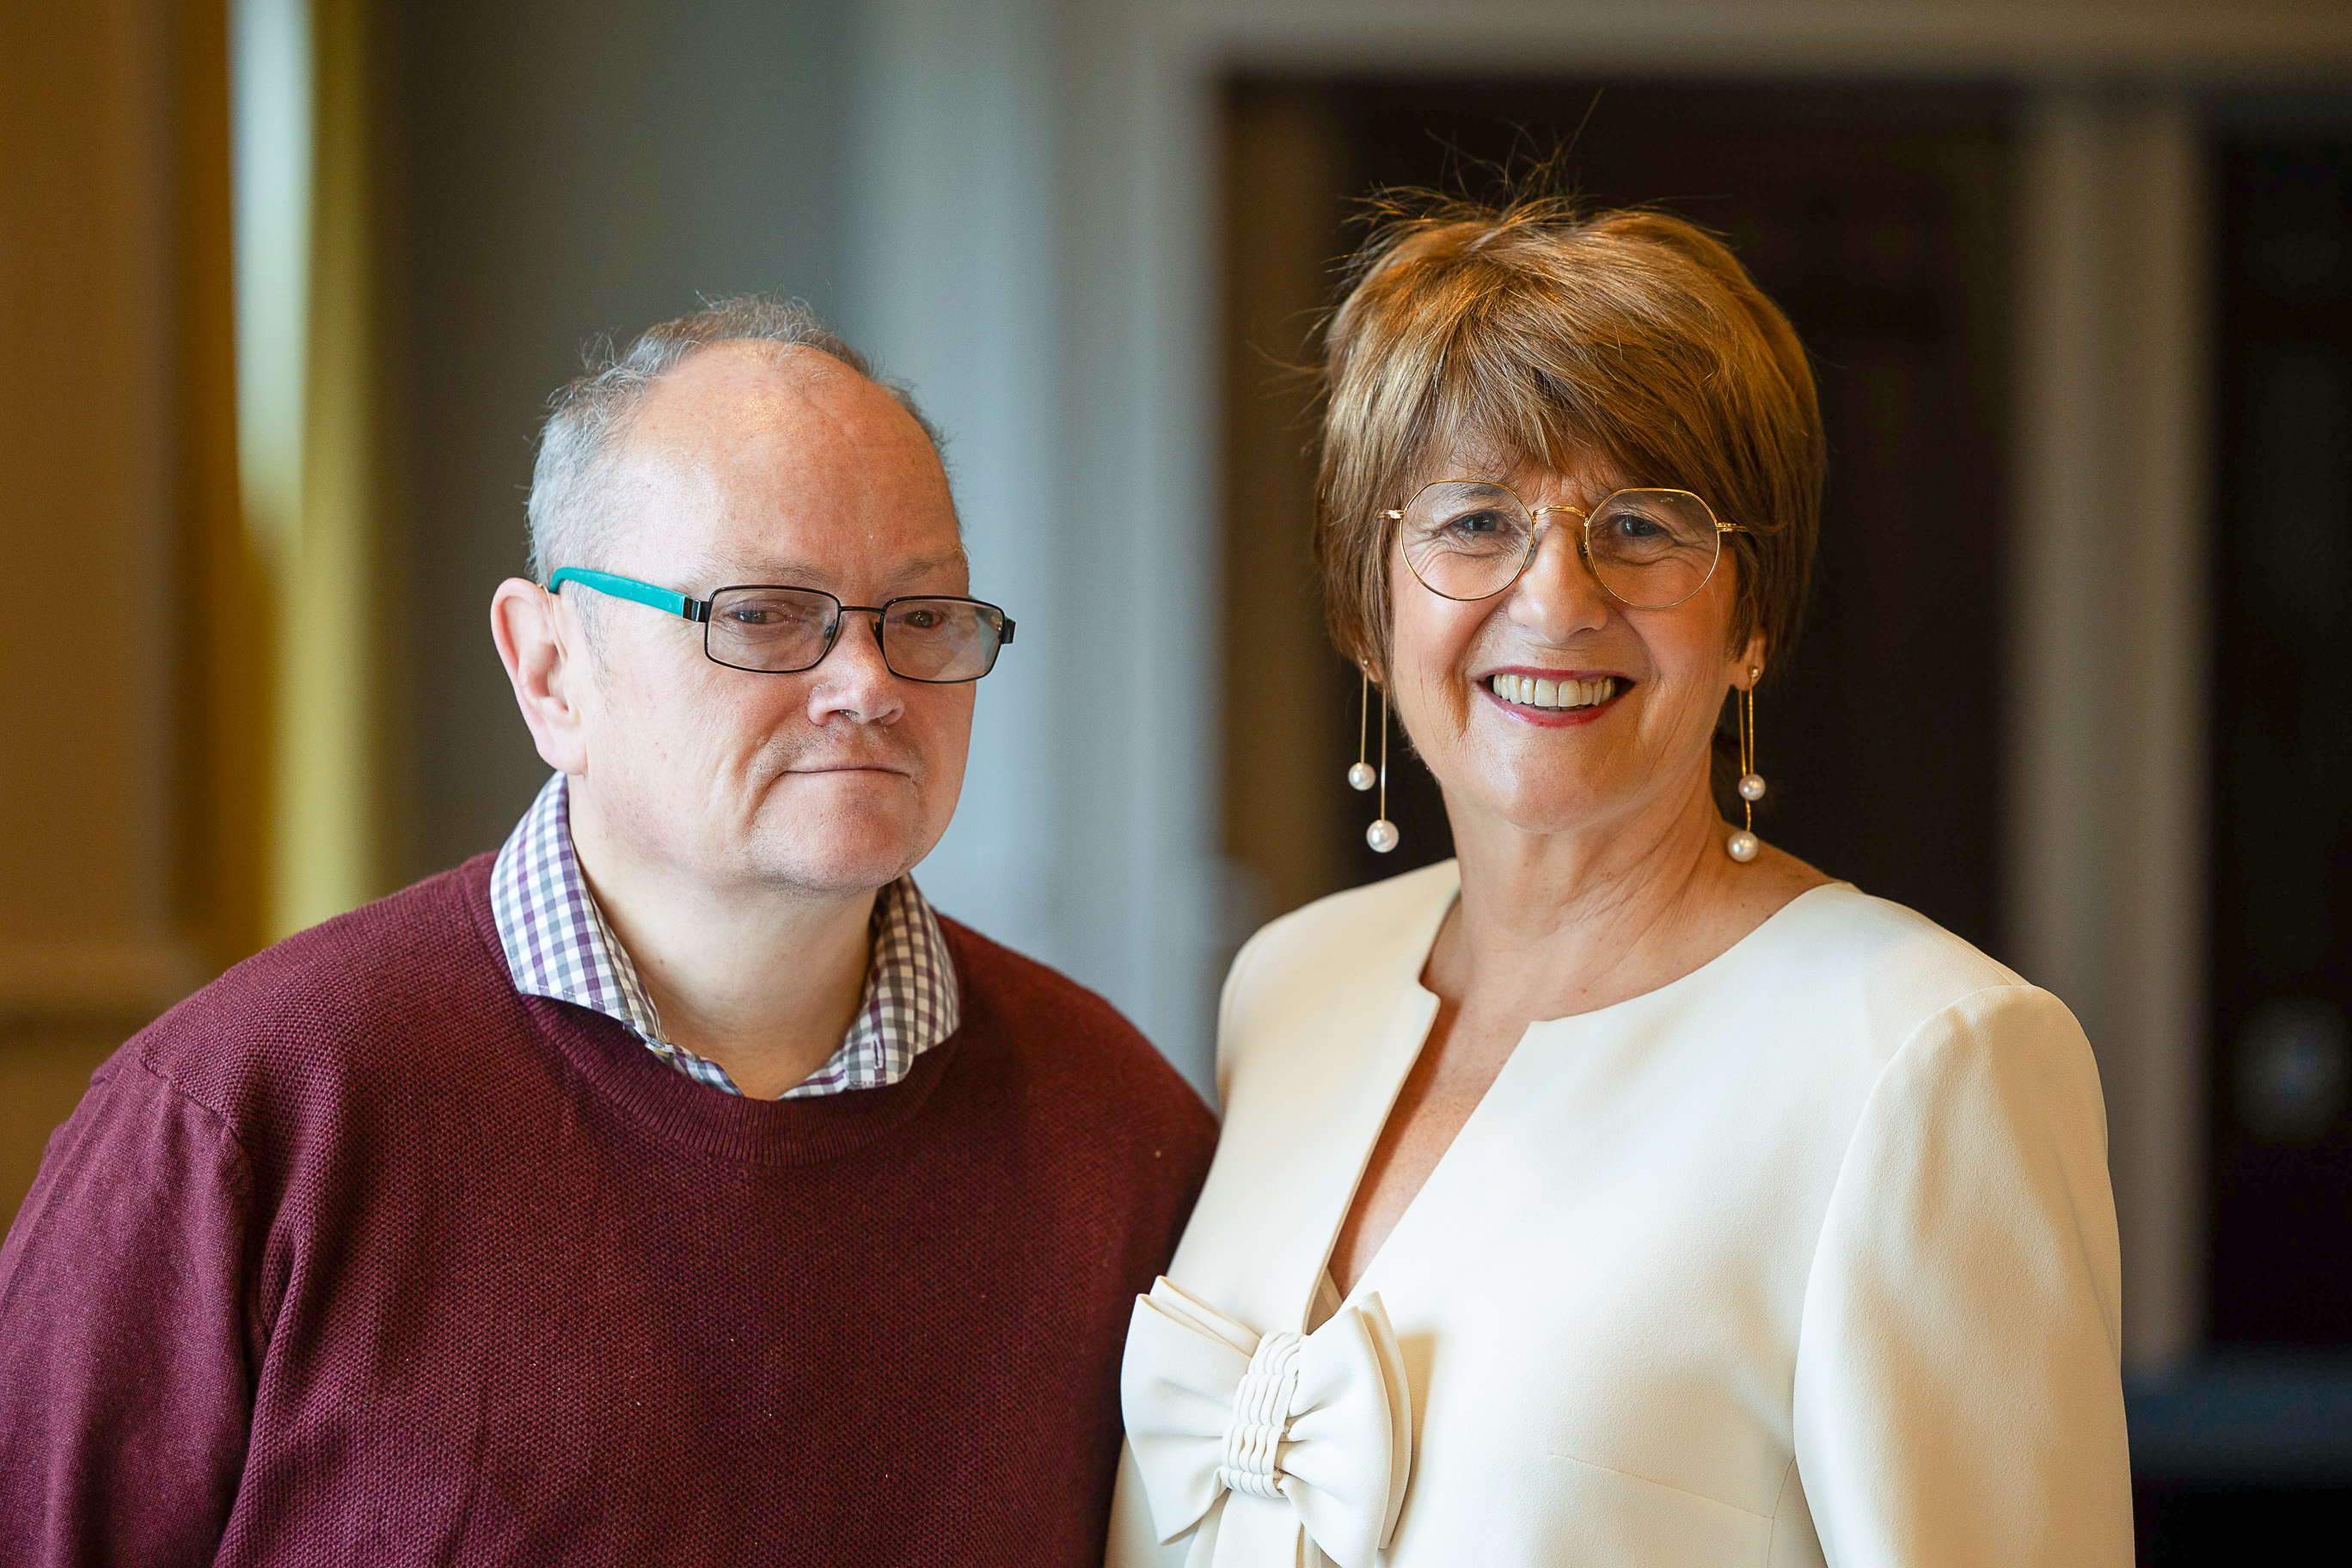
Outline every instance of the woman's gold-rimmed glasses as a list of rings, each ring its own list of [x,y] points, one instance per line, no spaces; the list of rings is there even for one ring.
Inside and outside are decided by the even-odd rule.
[[[1493,481],[1449,480],[1426,484],[1405,508],[1382,514],[1398,524],[1405,560],[1415,577],[1430,591],[1454,601],[1476,601],[1499,594],[1517,581],[1532,561],[1549,523],[1544,513],[1570,513],[1581,518],[1579,552],[1600,586],[1629,608],[1661,609],[1681,604],[1704,587],[1717,564],[1723,534],[1748,531],[1741,525],[1720,522],[1700,496],[1677,489],[1627,489],[1611,493],[1589,510],[1563,505],[1530,508],[1508,487]]]

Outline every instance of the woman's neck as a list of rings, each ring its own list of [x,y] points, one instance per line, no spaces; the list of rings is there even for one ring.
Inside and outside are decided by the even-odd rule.
[[[1702,778],[1677,797],[1664,797],[1612,824],[1537,835],[1485,814],[1452,811],[1461,872],[1462,896],[1433,946],[1423,978],[1433,992],[1458,1007],[1531,1020],[1592,1011],[1652,991],[1696,969],[1728,949],[1797,895],[1831,879],[1769,846],[1752,863],[1733,862],[1723,847],[1727,833]]]

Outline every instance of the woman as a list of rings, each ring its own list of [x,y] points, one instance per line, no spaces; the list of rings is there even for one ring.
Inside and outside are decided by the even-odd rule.
[[[2118,1260],[2099,1088],[2086,1040],[2061,1004],[1919,916],[1831,879],[1723,820],[1710,780],[1721,714],[1748,744],[1744,700],[1790,648],[1815,538],[1823,442],[1810,371],[1790,326],[1723,247],[1672,217],[1531,205],[1403,220],[1376,241],[1329,331],[1318,546],[1336,641],[1378,686],[1443,789],[1459,859],[1327,900],[1267,926],[1235,960],[1219,1024],[1223,1142],[1169,1277],[1137,1305],[1122,1381],[1130,1437],[1109,1551],[1112,1564],[2123,1564],[2132,1558],[2128,1470],[2118,1372]]]

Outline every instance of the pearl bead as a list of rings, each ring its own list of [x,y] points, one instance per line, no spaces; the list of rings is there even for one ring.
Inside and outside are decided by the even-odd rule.
[[[1394,824],[1383,818],[1371,822],[1366,832],[1366,840],[1371,849],[1378,853],[1385,854],[1394,850],[1400,840],[1400,833]]]
[[[1756,858],[1760,848],[1760,840],[1750,830],[1735,830],[1727,840],[1726,849],[1730,858],[1739,863],[1748,863]]]
[[[1759,775],[1751,773],[1743,775],[1737,783],[1737,791],[1741,798],[1751,803],[1762,799],[1767,792],[1766,781]]]
[[[1369,763],[1360,761],[1349,768],[1346,776],[1350,786],[1360,792],[1371,790],[1377,781],[1376,770]]]

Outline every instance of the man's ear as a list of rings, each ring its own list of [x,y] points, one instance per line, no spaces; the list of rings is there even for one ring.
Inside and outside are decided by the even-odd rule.
[[[586,772],[587,748],[578,700],[589,676],[583,660],[575,655],[576,622],[567,637],[566,617],[559,598],[529,580],[509,577],[494,593],[490,615],[492,637],[540,755],[553,769],[575,776]]]

